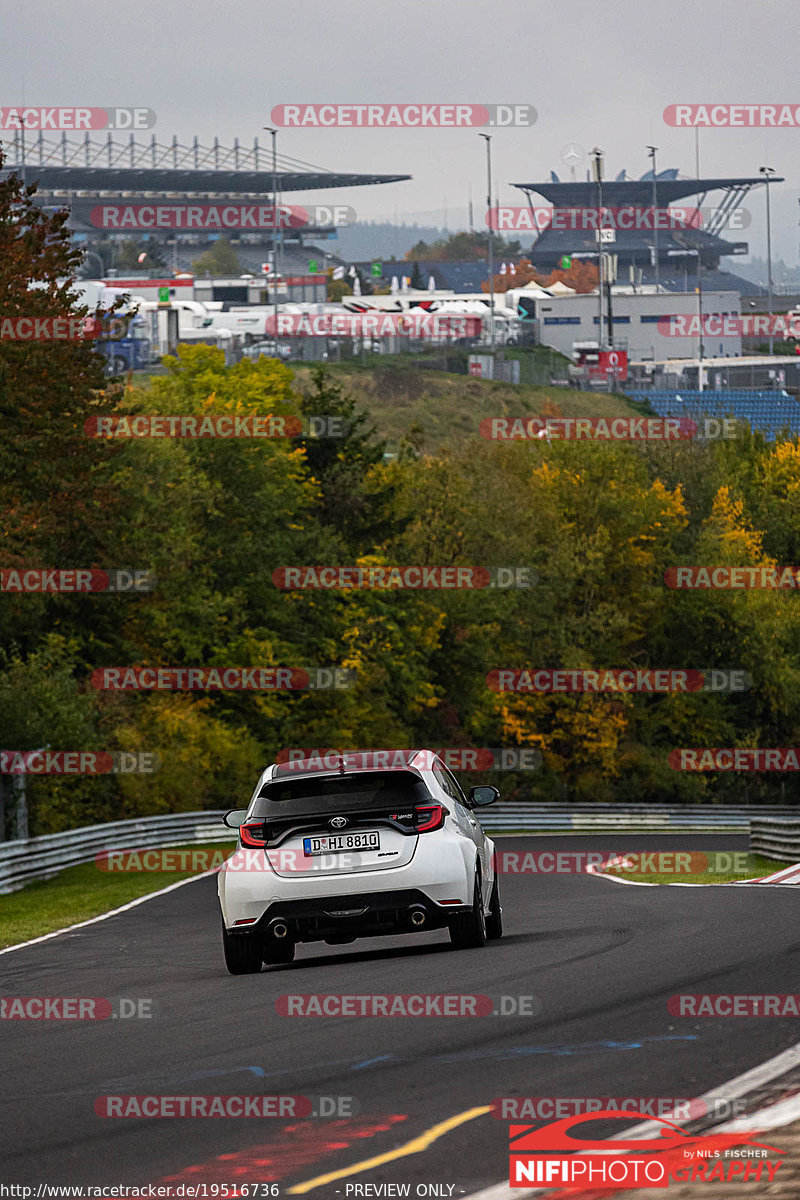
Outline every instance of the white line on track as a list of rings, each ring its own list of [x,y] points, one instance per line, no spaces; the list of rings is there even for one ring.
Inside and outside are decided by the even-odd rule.
[[[36,945],[70,932],[107,920],[117,915],[130,910],[157,897],[162,896],[208,875],[216,873],[216,868],[177,882],[159,890],[145,895],[107,912],[83,921],[0,950],[0,956],[31,946]]]
[[[800,1042],[783,1052],[705,1093],[696,1099],[705,1102],[708,1110],[721,1096],[728,1100],[740,1098],[789,1072],[800,1065]],[[800,1094],[794,1094],[747,1115],[712,1127],[718,1132],[764,1131],[782,1127],[800,1119]],[[464,1200],[527,1200],[552,1193],[553,1188],[537,1189],[514,1188],[504,1181],[465,1197]],[[645,1121],[621,1132],[619,1138],[627,1140],[639,1140],[658,1137],[661,1124],[656,1121]],[[683,1127],[689,1122],[684,1118],[678,1118],[666,1113],[666,1118]]]

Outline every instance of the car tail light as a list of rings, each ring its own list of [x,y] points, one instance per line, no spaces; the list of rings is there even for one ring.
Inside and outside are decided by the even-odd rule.
[[[262,848],[266,845],[264,834],[264,828],[262,823],[251,825],[241,825],[239,831],[240,839],[243,846],[253,848]]]
[[[442,805],[435,804],[417,807],[415,811],[416,815],[416,826],[417,832],[433,831],[442,827],[447,811]]]

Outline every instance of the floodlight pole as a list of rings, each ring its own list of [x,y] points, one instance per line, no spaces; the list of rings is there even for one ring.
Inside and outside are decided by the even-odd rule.
[[[489,228],[488,243],[488,258],[490,305],[490,350],[494,352],[495,342],[494,313],[494,303],[493,232],[492,209],[491,135],[482,134],[478,135],[485,139],[487,156],[487,208]]]
[[[766,219],[767,241],[767,268],[768,306],[770,323],[769,332],[769,354],[772,355],[774,346],[773,339],[773,292],[771,246],[771,221],[769,188],[771,180],[770,175],[776,173],[772,167],[759,167],[760,173],[764,175],[766,188]]]
[[[598,257],[598,291],[599,295],[598,314],[599,318],[598,337],[598,346],[601,351],[604,345],[603,282],[604,273],[601,229],[603,205],[602,180],[602,165],[603,151],[597,147],[592,150],[594,175],[597,184],[598,206],[598,222],[596,234]]]
[[[652,164],[652,177],[653,217],[653,252],[655,272],[655,281],[657,292],[660,285],[660,272],[658,246],[657,203],[656,153],[658,148],[654,146],[647,147]]]
[[[279,353],[278,332],[278,312],[279,308],[278,293],[278,263],[277,242],[279,217],[278,210],[277,187],[277,128],[263,127],[266,131],[270,132],[272,139],[272,175],[273,209],[274,217],[272,247],[273,271],[273,279],[272,283],[274,319],[274,336],[276,349]]]

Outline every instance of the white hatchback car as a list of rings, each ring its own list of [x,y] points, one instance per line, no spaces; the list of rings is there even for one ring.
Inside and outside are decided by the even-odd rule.
[[[432,751],[418,750],[339,755],[270,765],[260,777],[248,808],[227,813],[225,823],[240,831],[236,851],[217,876],[226,966],[232,975],[259,972],[262,965],[291,962],[298,942],[322,941],[332,945],[348,944],[358,938],[447,928],[455,948],[476,948],[502,936],[502,918],[492,841],[486,837],[473,811],[496,800],[500,793],[492,786],[475,786],[466,796],[454,776]]]

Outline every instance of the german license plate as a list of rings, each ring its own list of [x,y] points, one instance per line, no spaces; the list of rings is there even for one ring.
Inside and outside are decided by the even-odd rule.
[[[378,831],[364,831],[342,834],[323,835],[316,837],[304,837],[303,842],[305,856],[312,856],[351,851],[376,850],[380,849],[380,837]]]

